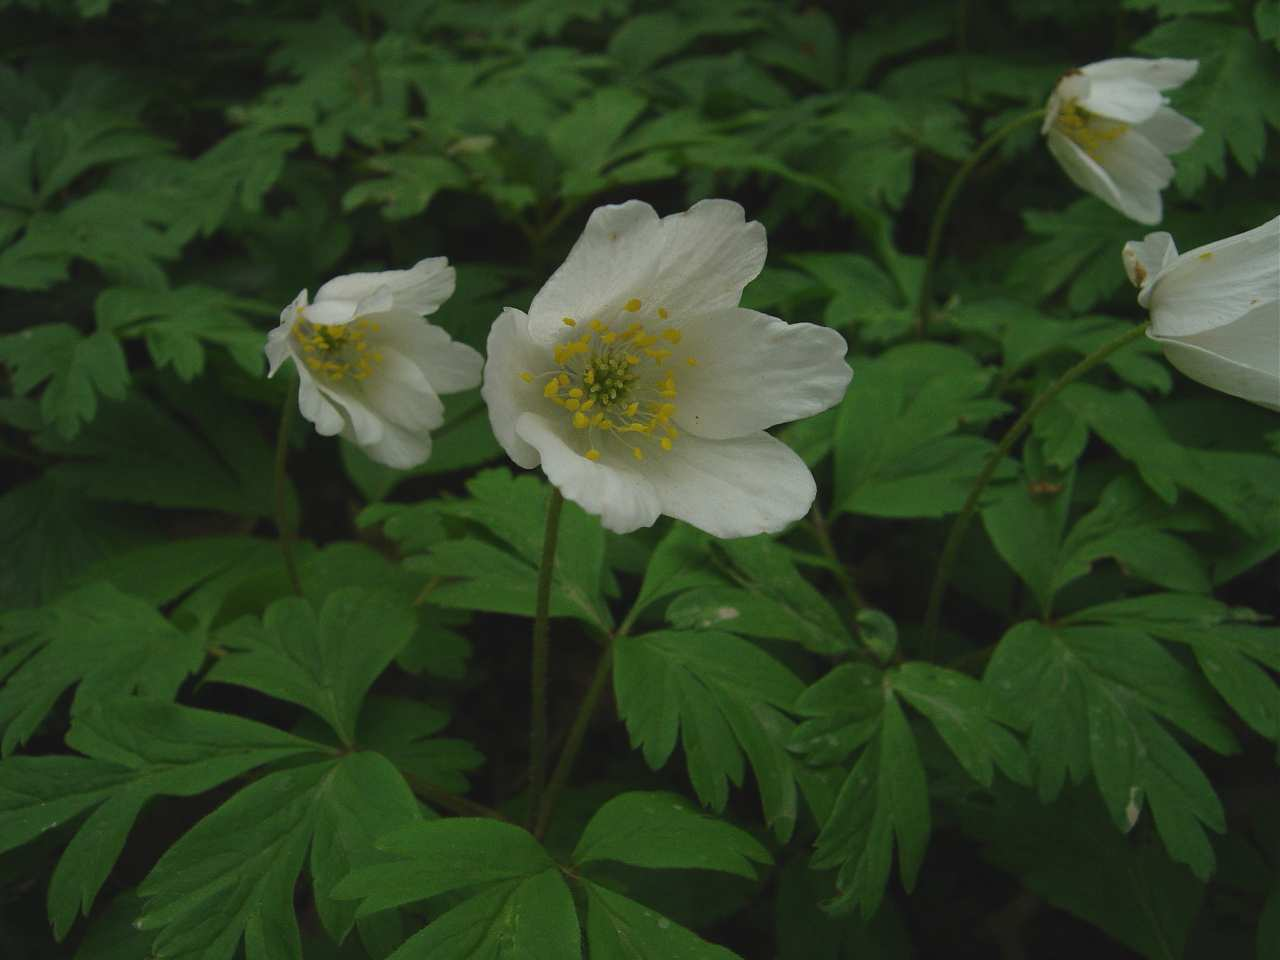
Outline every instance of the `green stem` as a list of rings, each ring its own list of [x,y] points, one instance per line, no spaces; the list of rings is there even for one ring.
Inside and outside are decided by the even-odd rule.
[[[277,432],[274,467],[274,485],[275,515],[279,542],[289,580],[295,593],[301,595],[303,591],[294,551],[293,532],[287,516],[287,483],[286,464],[289,434],[297,402],[295,386],[291,382],[287,389]]]
[[[560,793],[567,780],[601,696],[612,674],[613,644],[612,638],[600,655],[593,675],[568,734],[558,762],[552,774],[537,812],[534,834],[540,840],[544,835]]]
[[[985,488],[1001,462],[1039,413],[1066,387],[1116,352],[1143,335],[1146,330],[1145,324],[1134,327],[1100,347],[1065,372],[1034,401],[1005,433],[994,451],[990,454],[959,513],[953,522],[941,554],[929,597],[924,623],[924,637],[921,654],[924,659],[932,659],[936,646],[941,603],[958,557],[959,548]]]
[[[925,327],[932,316],[932,288],[936,264],[951,208],[958,193],[978,163],[1015,130],[1044,116],[1044,108],[1038,108],[1007,123],[988,137],[953,175],[936,210],[931,224],[917,303],[918,317],[918,332],[923,334]]]
[[[542,556],[539,571],[532,641],[531,692],[531,714],[528,823],[531,830],[536,825],[545,780],[548,733],[547,706],[547,690],[549,651],[549,605],[560,517],[564,499],[559,490],[553,487],[548,503]]]
[[[857,590],[831,539],[828,524],[816,498],[810,512],[811,523],[817,540],[824,554],[831,563],[831,568],[854,614],[868,605]]]
[[[428,802],[440,808],[462,816],[470,816],[509,821],[505,815],[498,811],[446,790],[434,784],[406,773],[407,781],[413,792]]]

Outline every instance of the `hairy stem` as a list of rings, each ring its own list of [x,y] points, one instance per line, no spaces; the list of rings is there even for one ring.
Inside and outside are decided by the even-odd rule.
[[[563,495],[553,486],[548,504],[542,556],[540,562],[532,640],[530,754],[528,823],[531,830],[536,825],[545,779],[548,736],[547,701],[547,688],[549,653],[549,604]]]
[[[918,317],[917,331],[922,334],[933,313],[932,292],[934,275],[942,238],[954,200],[976,166],[983,159],[1010,134],[1021,127],[1044,116],[1044,108],[1039,108],[1009,122],[990,135],[952,176],[937,207],[931,224],[917,303]]]
[[[286,463],[288,446],[288,438],[297,402],[295,387],[290,383],[283,405],[277,433],[274,466],[274,485],[275,517],[278,533],[278,539],[289,580],[295,593],[301,595],[303,591],[294,550],[293,530],[288,520],[286,491],[287,483]]]
[[[988,458],[953,523],[943,547],[929,597],[924,624],[923,659],[932,659],[936,648],[941,603],[954,568],[961,543],[987,484],[1006,455],[1046,405],[1066,387],[1118,351],[1145,333],[1146,324],[1134,327],[1103,345],[1066,371],[1041,394],[1008,429]]]

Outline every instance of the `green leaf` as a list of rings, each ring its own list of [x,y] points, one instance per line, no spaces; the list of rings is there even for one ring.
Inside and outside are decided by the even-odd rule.
[[[100,582],[74,590],[48,606],[36,610],[11,612],[0,616],[0,677],[6,680],[0,691],[0,755],[6,756],[32,736],[64,692],[73,686],[77,689],[71,707],[73,715],[105,699],[134,692],[156,698],[172,698],[186,677],[199,668],[205,658],[203,645],[165,620],[147,603]]]
[[[752,644],[728,634],[712,631],[664,631],[615,640],[614,687],[620,713],[627,726],[633,745],[642,749],[646,761],[654,770],[666,764],[680,736],[694,788],[702,803],[720,812],[728,801],[728,784],[742,785],[744,751],[752,766],[761,792],[766,820],[781,840],[790,836],[797,813],[793,762],[783,747],[791,735],[791,723],[778,711],[789,708],[802,688],[795,676]]]
[[[605,87],[595,91],[591,96],[578,102],[546,132],[553,153],[566,168],[561,181],[565,197],[588,195],[598,189],[604,182],[599,174],[605,165],[611,149],[646,107],[647,101],[635,92],[621,87]]]
[[[359,911],[361,916],[457,890],[503,883],[539,875],[556,867],[539,843],[526,831],[510,823],[486,819],[457,817],[416,823],[381,836],[377,848],[390,856],[385,862],[355,870],[339,883],[333,894],[342,899],[362,900]]]
[[[841,511],[890,517],[941,516],[960,508],[991,447],[991,443],[974,436],[952,436],[961,424],[982,424],[1006,410],[1004,403],[982,397],[991,377],[965,350],[934,344],[902,345],[858,366],[859,388],[848,393],[841,405],[836,437],[836,503]],[[1004,465],[997,477],[1011,469]]]
[[[1189,195],[1199,190],[1209,172],[1220,178],[1226,176],[1225,158],[1228,150],[1247,175],[1254,176],[1265,154],[1268,127],[1280,129],[1280,106],[1271,98],[1254,96],[1254,92],[1273,82],[1278,64],[1275,51],[1254,37],[1248,29],[1222,22],[1190,17],[1181,17],[1161,24],[1133,45],[1136,51],[1153,56],[1193,57],[1201,63],[1196,75],[1174,95],[1174,106],[1203,127],[1203,133],[1175,160],[1178,187]]]
[[[393,828],[416,817],[416,807],[394,768],[379,755],[355,753],[335,760],[282,769],[250,784],[195,825],[165,853],[138,889],[148,902],[139,928],[159,931],[152,949],[158,957],[178,956],[195,960],[221,960],[232,955],[242,937],[247,955],[301,959],[301,945],[293,903],[294,890],[312,841],[320,845],[311,862],[321,901],[332,895],[325,890],[345,868],[375,855],[367,845],[370,833],[363,818],[372,804],[378,811],[378,830]],[[321,906],[324,921],[340,930],[349,924],[350,912],[338,904]],[[355,800],[366,793],[368,801]]]
[[[1090,768],[1116,827],[1128,831],[1146,804],[1150,806],[1158,830],[1171,856],[1203,879],[1213,870],[1214,855],[1204,829],[1225,830],[1224,811],[1209,781],[1191,757],[1155,717],[1161,716],[1219,753],[1233,752],[1235,743],[1203,685],[1151,638],[1131,627],[1064,624],[1052,626],[1027,621],[1005,633],[983,677],[1010,706],[1014,720],[1029,733],[1029,748],[1036,765],[1041,799],[1050,800],[1060,792],[1068,771],[1077,783]],[[1044,703],[1056,704],[1053,710],[1044,710]]]
[[[230,536],[210,536],[186,539],[151,545],[114,555],[111,559],[94,565],[83,576],[84,581],[103,581],[148,601],[158,607],[172,603],[213,578],[252,563],[256,557],[269,553],[272,559],[281,563],[279,545],[275,542],[252,537]],[[172,617],[181,627],[181,617]]]
[[[1097,927],[1149,960],[1180,960],[1203,898],[1203,886],[1183,867],[1170,860],[1148,834],[1126,838],[1113,830],[1093,797],[1072,790],[1052,807],[1045,807],[1029,795],[1007,791],[994,800],[976,799],[960,806],[961,821],[966,831],[983,841],[985,856],[1047,902]]]
[[[629,899],[587,880],[583,885],[587,898],[586,934],[589,957],[596,960],[739,960],[737,955],[721,947],[710,944],[683,927]]]
[[[550,868],[526,878],[509,882],[472,898],[451,910],[407,941],[388,960],[504,960],[509,956],[531,960],[572,960],[581,956],[581,935],[572,897],[557,868]]]
[[[86,337],[69,325],[59,323],[34,326],[0,339],[0,359],[11,368],[13,391],[23,396],[48,380],[39,400],[44,423],[54,425],[63,437],[72,438],[78,433],[82,424],[93,420],[97,413],[99,394],[116,400],[124,398],[129,379],[125,356],[117,340],[103,331]]]
[[[636,613],[642,612],[651,604],[672,594],[701,587],[723,585],[723,578],[712,569],[711,537],[690,525],[676,522],[651,551],[639,593],[634,603]]]
[[[902,884],[909,891],[913,888],[928,841],[930,820],[927,785],[913,734],[895,697],[885,692],[874,735],[849,774],[818,837],[812,865],[816,868],[838,867],[838,895],[830,906],[835,909],[857,905],[866,919],[878,910],[890,872],[895,838]]]
[[[894,692],[927,717],[965,770],[984,787],[991,787],[996,766],[1015,783],[1030,784],[1030,767],[1021,743],[1002,723],[1010,722],[990,689],[967,675],[926,663],[906,663],[889,673]]]
[[[717,870],[754,879],[757,873],[752,863],[771,864],[769,852],[748,834],[728,824],[706,816],[693,809],[678,795],[670,793],[632,792],[614,797],[599,808],[584,829],[571,858],[577,864],[608,860],[653,869],[663,868]]]
[[[318,612],[306,599],[291,597],[278,600],[267,609],[260,623],[242,620],[218,634],[219,642],[232,651],[218,661],[207,675],[205,680],[245,686],[304,707],[327,721],[346,745],[354,744],[356,721],[365,693],[413,634],[417,625],[413,610],[404,599],[388,591],[351,587],[329,594]]]
[[[400,220],[419,215],[424,212],[438,191],[443,189],[464,188],[468,185],[463,170],[452,160],[442,156],[402,153],[377,155],[366,162],[369,169],[382,176],[377,179],[366,180],[350,188],[342,198],[343,210],[350,211],[369,204],[380,204],[385,220]]]
[[[1009,284],[1025,289],[1039,301],[1046,299],[1068,284],[1067,302],[1072,311],[1083,312],[1109,297],[1121,288],[1125,280],[1116,252],[1135,234],[1132,222],[1096,199],[1083,197],[1061,211],[1025,210],[1022,215],[1027,231],[1041,239],[1027,244],[1015,257],[1007,276]]]

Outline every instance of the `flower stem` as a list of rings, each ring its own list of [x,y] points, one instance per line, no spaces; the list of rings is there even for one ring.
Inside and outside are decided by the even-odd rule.
[[[815,536],[823,553],[831,563],[831,568],[854,614],[868,605],[858,592],[848,571],[838,554],[831,539],[828,525],[816,497],[809,515]]]
[[[280,547],[289,580],[295,593],[301,595],[303,591],[294,550],[293,531],[288,519],[286,491],[287,484],[286,463],[288,447],[288,438],[297,401],[295,388],[290,383],[283,405],[277,433],[274,466],[274,486],[275,516]]]
[[[1046,405],[1066,387],[1116,352],[1145,333],[1146,325],[1142,323],[1106,343],[1067,370],[1041,394],[1033,402],[1004,434],[996,448],[989,456],[952,525],[942,550],[929,598],[924,621],[924,636],[921,654],[924,659],[932,659],[936,648],[941,603],[958,557],[959,548],[985,488],[1006,455]]]
[[[1044,116],[1044,108],[1039,108],[1014,119],[991,134],[970,156],[951,178],[937,207],[931,224],[917,303],[918,317],[918,333],[922,334],[933,313],[932,302],[932,290],[935,268],[950,210],[958,193],[978,163],[1015,130]]]
[[[531,830],[536,824],[544,787],[548,736],[547,705],[547,689],[549,650],[549,607],[560,515],[564,499],[558,488],[553,487],[548,501],[543,548],[537,585],[535,616],[532,638],[530,751],[528,824]]]

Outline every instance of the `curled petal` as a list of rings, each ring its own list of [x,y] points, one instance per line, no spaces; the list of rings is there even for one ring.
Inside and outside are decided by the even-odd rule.
[[[1180,87],[1195,74],[1198,68],[1198,60],[1167,58],[1146,59],[1142,58],[1114,58],[1087,65],[1079,71],[1092,82],[1139,82],[1159,90],[1165,90]]]
[[[1165,231],[1147,234],[1143,241],[1128,241],[1122,251],[1122,259],[1127,275],[1134,286],[1141,288],[1138,301],[1145,306],[1146,302],[1145,297],[1157,275],[1178,256],[1177,250],[1171,235]]]
[[[361,313],[378,312],[394,307],[421,316],[432,314],[454,293],[456,279],[454,268],[448,266],[447,257],[423,259],[407,270],[358,273],[341,276],[330,280],[317,291],[315,301],[338,300],[357,302],[372,296],[383,287],[391,296],[391,302],[374,310],[372,306]]]

